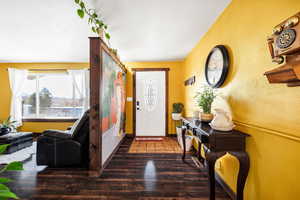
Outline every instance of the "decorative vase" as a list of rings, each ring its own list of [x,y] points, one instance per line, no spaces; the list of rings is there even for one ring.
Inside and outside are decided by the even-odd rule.
[[[200,116],[199,117],[202,122],[211,122],[213,119],[214,115],[210,113],[200,113]]]
[[[234,124],[233,124],[231,116],[223,110],[221,109],[215,109],[216,113],[214,118],[211,122],[210,125],[213,129],[221,131],[230,131],[234,128]]]
[[[200,116],[200,111],[194,111],[193,114],[194,119],[195,118],[199,118]]]
[[[172,113],[172,118],[174,121],[178,121],[182,119],[181,118],[182,114],[180,113]]]
[[[0,136],[6,135],[6,134],[10,133],[11,129],[9,128],[1,128],[0,131]]]

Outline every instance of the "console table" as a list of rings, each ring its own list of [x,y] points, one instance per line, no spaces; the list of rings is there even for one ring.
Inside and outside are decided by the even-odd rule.
[[[182,159],[185,160],[185,154],[186,150],[185,139],[186,130],[192,131],[193,135],[197,136],[204,149],[205,155],[205,159],[201,155],[201,150],[198,155],[201,162],[206,161],[206,165],[208,172],[209,178],[209,182],[210,200],[215,200],[215,163],[217,159],[223,156],[228,153],[234,156],[239,160],[240,166],[238,174],[237,187],[236,200],[243,200],[243,192],[250,165],[248,153],[245,150],[246,139],[249,135],[236,130],[225,132],[213,130],[207,123],[201,123],[200,119],[194,118],[182,118],[183,128],[182,132],[183,144],[184,149]],[[199,150],[201,149],[201,145],[199,145]]]

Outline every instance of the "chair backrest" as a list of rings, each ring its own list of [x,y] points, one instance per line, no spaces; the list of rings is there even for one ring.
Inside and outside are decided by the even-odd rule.
[[[88,142],[87,139],[89,135],[89,110],[87,110],[83,115],[77,124],[75,128],[74,126],[74,132],[73,130],[72,136],[73,140],[74,140],[82,144]]]

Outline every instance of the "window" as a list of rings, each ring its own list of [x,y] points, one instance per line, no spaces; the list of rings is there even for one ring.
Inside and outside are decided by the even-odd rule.
[[[78,89],[83,87],[83,80],[76,80],[77,84],[75,85],[72,79],[72,76],[67,73],[44,73],[36,74],[32,73],[28,75],[25,89],[22,94],[22,105],[23,119],[70,119],[79,118],[84,111],[83,104],[83,97],[79,94]],[[77,78],[83,78],[79,75]]]

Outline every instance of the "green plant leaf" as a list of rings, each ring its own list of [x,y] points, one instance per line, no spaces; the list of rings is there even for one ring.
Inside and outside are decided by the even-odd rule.
[[[75,0],[75,3],[78,4],[79,4],[79,0]]]
[[[10,191],[8,187],[3,184],[0,184],[0,191]]]
[[[16,171],[23,170],[23,164],[20,162],[11,162],[13,163],[9,163],[6,167],[6,170],[11,171]]]
[[[12,180],[8,178],[0,177],[0,183],[7,183],[12,181]]]
[[[84,1],[83,3],[81,0],[80,5],[80,7],[83,8],[85,7]]]
[[[5,199],[9,198],[18,199],[18,197],[12,192],[11,192],[9,188],[3,184],[0,184],[0,199]]]
[[[78,16],[81,18],[85,17],[84,16],[84,11],[82,9],[78,9],[77,12]]]
[[[92,27],[92,31],[96,33],[96,31],[95,27]]]
[[[18,199],[18,197],[12,192],[8,190],[9,191],[5,190],[0,190],[0,199],[5,199],[9,198]]]
[[[0,153],[1,155],[4,151],[5,153],[5,151],[9,145],[10,144],[3,144],[5,145],[0,145]]]
[[[109,27],[106,25],[104,25],[104,29],[107,29]]]
[[[95,13],[93,13],[92,17],[95,18],[97,18],[99,16]]]
[[[109,40],[110,38],[110,34],[109,33],[105,33],[105,37]]]
[[[104,22],[97,19],[96,21],[96,25],[97,23],[101,28],[104,24],[102,23]]]

